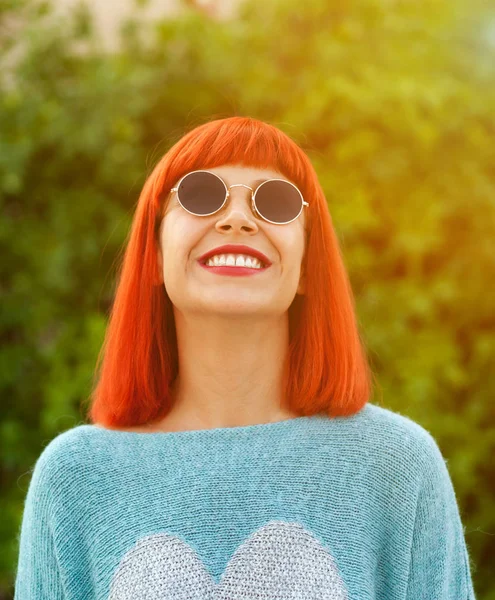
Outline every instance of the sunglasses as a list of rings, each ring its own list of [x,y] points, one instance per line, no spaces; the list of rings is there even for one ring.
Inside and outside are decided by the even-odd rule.
[[[250,187],[244,184],[233,184],[229,188],[219,176],[209,171],[197,170],[188,173],[181,178],[176,187],[172,188],[171,192],[177,192],[178,201],[187,212],[197,216],[209,216],[219,211],[226,203],[230,195],[230,188],[242,186],[251,190],[252,211],[264,220],[274,224],[287,224],[298,218],[304,206],[310,206],[304,200],[300,190],[291,182],[281,179],[268,179],[260,184],[255,191]]]

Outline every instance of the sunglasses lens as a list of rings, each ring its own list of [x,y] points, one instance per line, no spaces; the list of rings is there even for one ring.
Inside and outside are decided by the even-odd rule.
[[[194,172],[185,176],[179,186],[178,191],[178,196],[181,203],[188,211],[197,215],[207,215],[213,213],[220,208],[225,199],[226,191],[222,181],[214,174],[207,172]]]
[[[268,220],[277,223],[286,223],[295,219],[300,213],[302,206],[302,199],[298,190],[290,183],[284,181],[274,180],[270,180],[261,184],[257,189],[255,197],[255,203],[258,211]]]

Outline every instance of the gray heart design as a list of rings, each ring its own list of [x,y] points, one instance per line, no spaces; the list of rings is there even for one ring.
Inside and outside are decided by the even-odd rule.
[[[271,521],[256,531],[239,546],[229,561],[217,585],[193,549],[177,536],[163,533],[143,537],[124,555],[112,579],[109,600],[322,600],[347,600],[347,592],[332,556],[315,537],[297,522]]]

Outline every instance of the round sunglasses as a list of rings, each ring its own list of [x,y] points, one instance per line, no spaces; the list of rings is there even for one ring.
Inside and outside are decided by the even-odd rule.
[[[209,216],[219,211],[226,203],[230,195],[230,188],[242,186],[251,190],[252,210],[263,219],[273,224],[287,224],[298,218],[304,206],[310,206],[304,200],[300,190],[291,182],[281,179],[274,178],[263,181],[254,191],[251,187],[244,184],[234,184],[228,187],[221,177],[209,171],[197,170],[188,173],[179,180],[177,187],[171,188],[171,192],[177,192],[178,201],[186,211],[196,216]]]

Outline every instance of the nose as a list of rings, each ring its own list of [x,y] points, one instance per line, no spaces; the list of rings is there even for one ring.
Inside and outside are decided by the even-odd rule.
[[[256,218],[252,210],[252,188],[244,184],[233,184],[229,189],[229,195],[226,204],[218,214],[218,218],[216,224],[216,229],[220,231],[229,231],[233,230],[244,231],[251,233],[255,233],[259,230],[256,222]],[[241,187],[246,189],[230,191],[231,188]]]

